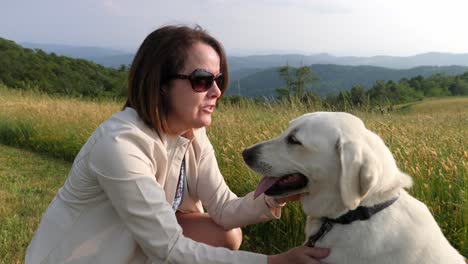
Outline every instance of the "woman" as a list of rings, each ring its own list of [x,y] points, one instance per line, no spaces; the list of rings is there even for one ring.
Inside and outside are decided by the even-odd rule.
[[[250,252],[238,251],[242,236],[239,227],[280,217],[281,204],[269,197],[254,200],[252,193],[240,198],[230,191],[219,171],[212,147],[204,129],[211,124],[211,117],[217,101],[227,88],[228,76],[225,53],[219,42],[199,28],[168,26],[152,32],[143,42],[136,55],[130,70],[128,99],[123,110],[111,117],[97,128],[78,154],[66,181],[48,208],[27,250],[25,263],[248,263],[319,263],[314,258],[325,257],[327,250],[299,247],[280,255],[267,256]]]

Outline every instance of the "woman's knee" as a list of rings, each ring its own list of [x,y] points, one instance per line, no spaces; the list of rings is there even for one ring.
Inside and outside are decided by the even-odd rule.
[[[242,243],[242,232],[241,228],[236,228],[226,231],[226,236],[225,241],[226,239],[226,245],[225,247],[232,250],[238,250],[240,247]]]

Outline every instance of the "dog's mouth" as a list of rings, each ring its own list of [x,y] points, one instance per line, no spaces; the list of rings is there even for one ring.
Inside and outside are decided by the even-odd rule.
[[[280,177],[270,177],[264,176],[259,183],[255,191],[254,195],[254,199],[264,193],[270,196],[277,196],[281,195],[304,188],[307,185],[308,181],[307,177],[299,173],[293,173],[295,174],[290,174]]]

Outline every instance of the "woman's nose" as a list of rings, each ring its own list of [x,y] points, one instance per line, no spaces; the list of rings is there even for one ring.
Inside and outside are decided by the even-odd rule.
[[[214,98],[220,97],[221,95],[221,91],[216,82],[213,82],[213,84],[208,91],[208,96]]]

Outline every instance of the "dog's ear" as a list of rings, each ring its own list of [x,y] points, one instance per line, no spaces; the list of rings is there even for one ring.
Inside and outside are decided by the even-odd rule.
[[[377,178],[380,173],[382,167],[375,155],[368,145],[363,142],[358,140],[344,141],[341,138],[337,143],[337,149],[341,164],[340,190],[343,203],[348,208],[352,210],[359,206],[361,201],[377,183]]]

